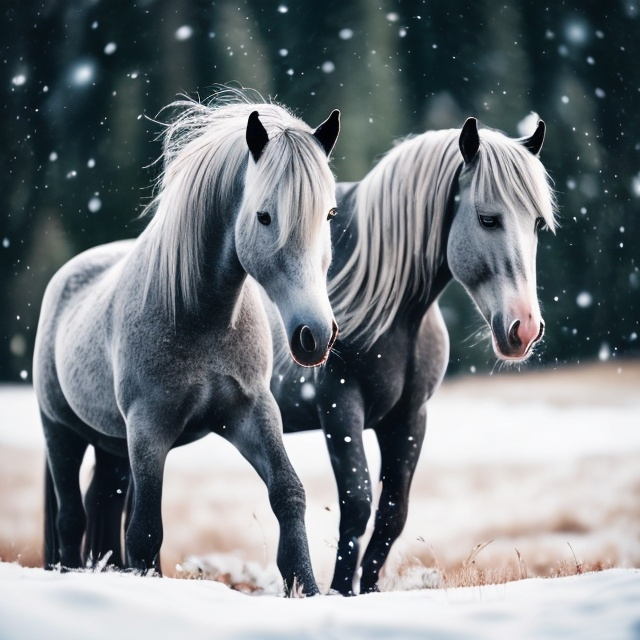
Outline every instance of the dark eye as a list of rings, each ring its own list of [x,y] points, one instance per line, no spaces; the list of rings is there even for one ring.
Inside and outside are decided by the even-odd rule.
[[[270,225],[271,221],[271,217],[269,213],[265,211],[261,211],[257,212],[258,221],[262,224],[266,226]]]
[[[545,230],[547,227],[546,223],[543,217],[538,217],[535,223],[535,227],[536,231],[541,230]]]
[[[331,208],[328,213],[327,218],[327,220],[331,220],[331,219],[335,218],[338,212],[337,208]]]
[[[478,218],[482,226],[489,229],[497,228],[499,225],[499,220],[498,216],[494,216],[484,215],[478,214]]]

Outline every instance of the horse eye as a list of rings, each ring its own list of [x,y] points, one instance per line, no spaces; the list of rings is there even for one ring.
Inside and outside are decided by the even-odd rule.
[[[269,213],[265,211],[258,211],[257,213],[258,221],[262,224],[266,226],[270,225],[271,221],[271,217]]]
[[[536,231],[538,230],[542,230],[546,229],[546,223],[543,217],[538,217],[535,223],[535,227]]]
[[[482,226],[489,229],[497,228],[499,225],[499,220],[498,216],[479,215],[479,213],[478,218]]]
[[[327,218],[327,220],[331,220],[331,219],[335,218],[338,212],[337,208],[331,208],[328,213]]]

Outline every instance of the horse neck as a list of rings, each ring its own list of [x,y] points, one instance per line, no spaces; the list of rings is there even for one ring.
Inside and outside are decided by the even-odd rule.
[[[209,222],[206,226],[204,248],[202,255],[201,275],[197,288],[197,314],[208,314],[213,308],[217,316],[224,315],[233,316],[241,294],[247,275],[238,258],[235,241],[235,227],[237,212],[237,208],[229,210],[227,216],[221,216],[219,220]]]
[[[218,195],[214,195],[205,203],[201,204],[202,210],[190,210],[188,215],[201,217],[201,224],[174,227],[161,220],[153,220],[144,233],[156,273],[155,277],[167,280],[175,279],[175,289],[166,284],[158,283],[156,289],[160,294],[159,303],[168,311],[170,297],[168,292],[173,291],[175,322],[196,320],[214,310],[216,319],[222,321],[233,316],[247,275],[238,258],[235,242],[235,227],[243,192],[243,181],[237,178],[232,185]],[[187,296],[181,286],[181,270],[178,256],[187,255],[189,259],[197,262],[197,273]],[[172,270],[154,254],[167,251],[165,244],[173,233],[183,237],[177,246],[171,247],[176,266]],[[185,217],[185,211],[178,207],[172,214]],[[190,252],[190,247],[198,249]]]

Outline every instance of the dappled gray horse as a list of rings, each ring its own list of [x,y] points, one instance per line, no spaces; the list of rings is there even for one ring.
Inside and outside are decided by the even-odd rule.
[[[525,361],[545,331],[537,299],[535,265],[538,230],[545,225],[554,230],[555,201],[546,173],[538,157],[544,138],[545,125],[541,120],[533,136],[516,141],[488,128],[478,132],[476,119],[469,118],[462,129],[428,132],[399,144],[358,184],[338,184],[338,213],[331,225],[335,257],[330,272],[330,299],[342,332],[325,366],[311,374],[278,356],[271,386],[282,413],[285,432],[322,428],[337,482],[341,515],[337,556],[331,588],[345,595],[376,590],[379,574],[406,521],[409,490],[426,431],[426,403],[442,381],[448,362],[448,337],[436,300],[452,277],[463,285],[490,327],[495,354],[504,361]],[[372,536],[362,556],[359,581],[360,543],[372,510],[372,489],[362,438],[364,428],[374,429],[381,451],[381,489]],[[276,354],[283,352],[287,338],[276,321],[273,326]]]
[[[45,567],[76,568],[111,551],[113,563],[160,572],[159,555],[162,539],[161,502],[163,470],[169,449],[215,432],[233,443],[264,479],[281,530],[277,560],[289,592],[296,585],[309,595],[318,592],[311,568],[304,522],[305,494],[282,445],[280,413],[268,386],[272,367],[272,338],[257,281],[276,304],[290,353],[301,366],[316,366],[324,361],[337,333],[326,289],[326,276],[331,258],[329,216],[335,205],[335,183],[326,161],[340,130],[337,110],[315,131],[275,104],[251,104],[235,92],[207,105],[184,101],[174,104],[180,115],[166,128],[160,188],[150,207],[156,215],[138,239],[96,247],[69,261],[52,279],[44,296],[35,349],[34,380],[46,441]],[[88,444],[95,447],[96,471],[86,499],[86,516],[77,475]],[[131,464],[126,529],[126,561],[120,557],[120,525]]]

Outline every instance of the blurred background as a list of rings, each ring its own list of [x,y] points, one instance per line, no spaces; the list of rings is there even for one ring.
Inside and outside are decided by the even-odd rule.
[[[460,127],[469,114],[513,137],[532,133],[535,111],[549,126],[541,158],[557,186],[562,225],[557,235],[541,235],[538,261],[539,293],[547,326],[545,344],[535,357],[534,367],[639,355],[640,277],[639,269],[640,137],[639,1],[633,0],[541,2],[537,0],[476,1],[336,0],[6,0],[0,20],[0,102],[3,119],[0,136],[0,381],[30,381],[34,338],[42,295],[49,278],[62,263],[89,246],[139,234],[143,225],[137,218],[150,195],[161,145],[154,138],[161,128],[150,120],[181,92],[206,99],[215,83],[239,82],[287,105],[311,125],[319,124],[335,106],[343,111],[343,130],[335,151],[334,168],[339,181],[359,180],[397,139],[432,128]],[[450,374],[489,370],[496,366],[488,341],[477,342],[475,333],[482,323],[461,288],[452,284],[442,301],[452,340]]]

